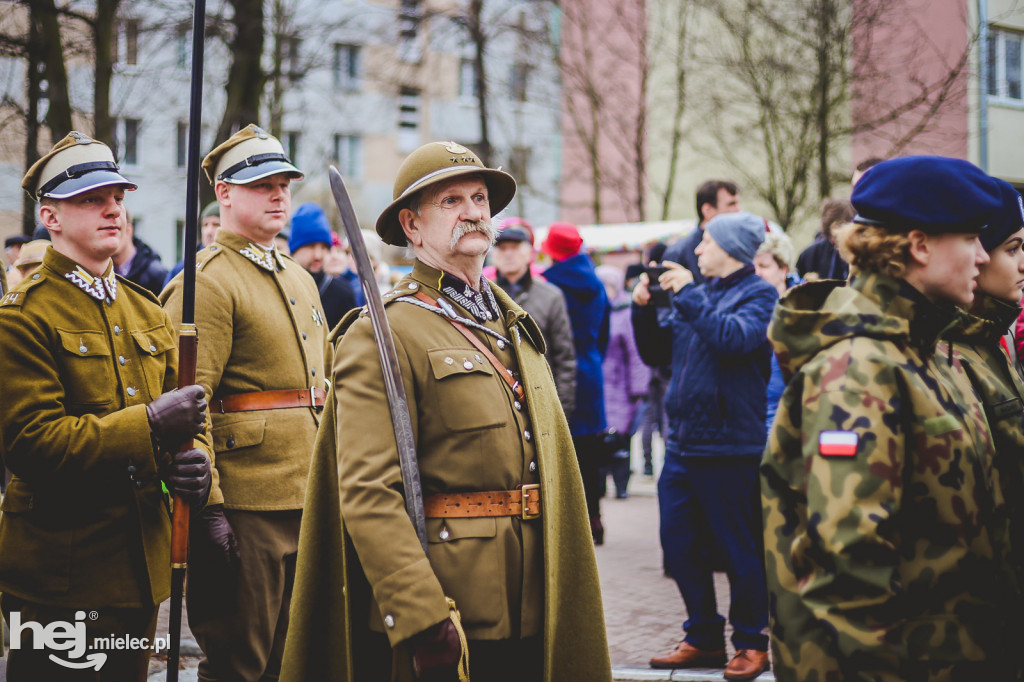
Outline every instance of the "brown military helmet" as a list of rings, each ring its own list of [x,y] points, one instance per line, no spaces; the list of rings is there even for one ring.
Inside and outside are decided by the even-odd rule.
[[[516,191],[516,183],[513,177],[504,171],[486,168],[476,154],[467,148],[453,141],[436,141],[422,146],[413,152],[400,166],[393,193],[393,201],[381,214],[376,223],[377,232],[385,243],[398,246],[406,246],[406,238],[397,216],[413,194],[440,182],[464,175],[480,175],[488,187],[490,211],[492,216],[505,208],[511,201]]]

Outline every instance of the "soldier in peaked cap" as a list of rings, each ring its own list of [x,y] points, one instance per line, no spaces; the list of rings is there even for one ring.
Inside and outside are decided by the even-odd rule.
[[[291,204],[290,182],[304,176],[286,156],[279,141],[255,125],[249,125],[210,152],[202,166],[216,193],[222,223],[212,244],[197,254],[196,291],[196,324],[201,333],[196,374],[210,401],[214,458],[213,485],[208,508],[193,521],[187,599],[190,626],[205,656],[198,669],[201,681],[277,678],[286,631],[307,474],[325,392],[324,354],[327,328],[317,288],[310,274],[274,246],[274,238],[288,224]],[[180,314],[182,277],[173,279],[160,297],[171,316]]]
[[[971,307],[981,268],[990,260],[978,235],[984,235],[1003,205],[999,183],[965,160],[917,156],[884,161],[867,172],[853,190],[854,223],[838,229],[837,245],[848,257],[854,279],[847,287],[832,280],[793,288],[777,305],[768,333],[787,381],[761,467],[767,577],[772,598],[771,631],[776,679],[939,680],[1016,679],[1019,639],[1017,590],[1009,561],[1006,510],[998,469],[993,464],[994,437],[959,354],[936,353],[937,340],[963,317],[957,306]]]
[[[393,200],[377,220],[377,231],[387,244],[411,245],[417,257],[412,273],[383,296],[409,401],[424,496],[429,551],[424,553],[405,508],[397,449],[370,319],[352,310],[331,334],[335,349],[332,390],[313,465],[292,614],[296,628],[289,638],[282,680],[378,680],[422,678],[460,680],[468,651],[468,672],[473,680],[610,680],[610,670],[599,587],[580,478],[566,421],[544,356],[545,342],[535,322],[508,295],[482,277],[483,261],[495,238],[490,216],[507,205],[516,191],[512,176],[485,167],[471,150],[454,142],[432,142],[416,150],[400,167]]]
[[[199,507],[209,493],[210,471],[203,391],[198,385],[176,390],[177,356],[173,325],[150,292],[114,274],[111,258],[119,243],[123,193],[137,186],[121,175],[108,147],[76,131],[62,140],[29,170],[22,187],[40,203],[39,219],[53,238],[40,267],[0,300],[0,394],[0,433],[7,466],[14,474],[0,508],[0,604],[13,632],[7,680],[146,680],[150,649],[93,651],[46,649],[41,628],[84,622],[88,644],[96,637],[127,636],[153,638],[159,604],[170,591],[168,488]],[[179,453],[181,442],[197,435],[197,448]]]

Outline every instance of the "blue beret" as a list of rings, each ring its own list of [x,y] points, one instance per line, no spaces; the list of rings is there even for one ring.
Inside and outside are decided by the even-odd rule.
[[[920,230],[926,233],[977,233],[982,231],[1003,205],[1002,195],[996,180],[971,163],[958,159],[935,156],[907,156],[882,162],[868,170],[854,187],[851,202],[857,212],[853,222],[879,225],[896,232]]]
[[[1024,202],[1016,189],[1006,181],[996,178],[1002,196],[1002,208],[990,221],[988,227],[980,234],[980,240],[986,251],[990,252],[1005,241],[1024,226]]]

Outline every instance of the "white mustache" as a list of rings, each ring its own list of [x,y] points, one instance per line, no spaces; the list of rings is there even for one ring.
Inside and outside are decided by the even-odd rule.
[[[475,232],[479,232],[488,237],[492,247],[496,240],[497,232],[490,221],[480,220],[478,221],[464,221],[459,223],[453,231],[449,246],[453,250],[461,239],[468,234]]]

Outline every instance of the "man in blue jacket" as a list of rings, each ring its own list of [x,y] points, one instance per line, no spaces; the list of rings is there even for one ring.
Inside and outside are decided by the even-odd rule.
[[[662,261],[670,269],[658,279],[663,288],[671,291],[671,313],[659,316],[652,304],[645,275],[634,291],[632,316],[638,350],[647,365],[670,364],[672,374],[665,401],[668,423],[665,462],[658,484],[662,545],[669,574],[675,579],[686,606],[685,638],[673,652],[650,659],[653,668],[721,667],[725,662],[724,619],[717,611],[710,564],[705,558],[708,538],[714,538],[716,552],[725,562],[731,587],[730,619],[736,653],[724,671],[726,680],[751,680],[768,667],[768,601],[761,547],[762,539],[758,468],[765,441],[766,386],[769,375],[770,350],[766,331],[779,293],[755,273],[752,261],[766,233],[766,221],[747,212],[722,214],[709,221],[696,252],[705,283],[695,285],[692,272],[677,264]]]

